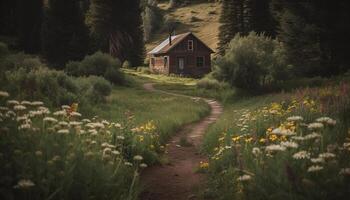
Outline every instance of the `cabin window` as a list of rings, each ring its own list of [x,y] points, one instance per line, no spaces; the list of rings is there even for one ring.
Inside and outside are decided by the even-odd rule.
[[[193,49],[193,40],[188,40],[188,50],[192,51]]]
[[[204,57],[197,57],[196,62],[197,67],[204,67]]]
[[[155,66],[155,58],[151,58],[151,65],[154,66]]]
[[[168,61],[168,57],[166,56],[164,56],[164,67],[167,67]]]

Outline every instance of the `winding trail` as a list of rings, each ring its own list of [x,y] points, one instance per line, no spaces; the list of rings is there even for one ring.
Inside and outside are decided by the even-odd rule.
[[[191,200],[198,199],[195,192],[204,182],[206,176],[200,173],[195,173],[195,169],[199,166],[200,161],[207,161],[207,158],[199,153],[198,149],[201,143],[203,135],[210,124],[216,121],[222,113],[222,106],[217,101],[208,99],[177,94],[155,89],[152,83],[147,83],[142,86],[148,91],[164,93],[170,95],[186,97],[194,99],[203,99],[211,108],[211,112],[208,116],[197,122],[186,125],[179,130],[169,142],[169,146],[167,148],[168,152],[166,155],[169,161],[168,164],[162,165],[158,165],[147,168],[141,175],[141,183],[145,186],[145,191],[140,196],[140,200]],[[179,146],[179,140],[184,137],[193,145],[187,147]]]

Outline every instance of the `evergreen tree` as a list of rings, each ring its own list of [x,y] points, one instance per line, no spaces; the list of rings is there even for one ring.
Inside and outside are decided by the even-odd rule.
[[[143,35],[142,20],[140,2],[139,0],[130,1],[128,0],[115,1],[111,0],[91,0],[91,4],[88,13],[87,22],[93,34],[99,35],[101,37],[105,37],[109,38],[109,51],[112,56],[118,58],[123,62],[128,59],[134,67],[143,63],[144,53],[144,46]]]
[[[88,30],[84,23],[84,20],[80,6],[79,0],[49,0],[42,31],[42,40],[43,54],[48,61],[59,68],[63,68],[66,62],[72,60],[80,60],[87,54],[89,40],[88,37]]]
[[[17,10],[18,8],[18,32],[19,42],[21,47],[25,52],[30,53],[36,53],[40,51],[41,47],[41,29],[43,14],[43,0],[34,0],[30,1],[24,0],[18,0]]]

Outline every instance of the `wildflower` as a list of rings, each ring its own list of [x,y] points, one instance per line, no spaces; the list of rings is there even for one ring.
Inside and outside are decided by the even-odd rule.
[[[124,165],[129,166],[133,166],[133,164],[129,162],[124,162]]]
[[[20,103],[16,100],[8,100],[7,103],[9,105],[17,105]]]
[[[300,151],[296,153],[292,156],[293,158],[298,160],[301,159],[308,159],[310,158],[310,154],[309,152],[302,150],[304,151]]]
[[[113,150],[111,153],[114,155],[120,155],[120,152],[116,150]]]
[[[58,124],[61,126],[69,126],[69,123],[65,121],[60,121]]]
[[[246,143],[249,143],[254,139],[251,137],[247,138],[245,140]]]
[[[45,104],[43,102],[39,101],[38,101],[31,102],[31,105],[34,106],[42,106]]]
[[[312,133],[304,136],[305,141],[306,140],[313,139],[323,137],[321,135],[315,132]]]
[[[287,148],[298,148],[299,145],[297,143],[289,141],[285,141],[287,142],[281,142],[281,145]]]
[[[9,109],[9,108],[1,106],[0,107],[0,111],[8,111]]]
[[[283,146],[276,144],[278,145],[274,144],[272,145],[266,146],[266,149],[264,150],[269,151],[285,151],[286,149],[287,148]]]
[[[31,124],[27,123],[23,124],[21,124],[18,128],[18,130],[27,130],[31,128]]]
[[[43,112],[38,110],[36,111],[29,111],[29,116],[32,117],[40,116],[44,113]]]
[[[70,109],[70,106],[66,105],[62,105],[61,107],[63,110],[67,110]]]
[[[85,123],[90,123],[92,121],[88,119],[83,119],[82,122]]]
[[[94,153],[90,151],[86,153],[85,152],[85,157],[90,158],[94,156]]]
[[[237,179],[237,181],[238,181],[242,182],[251,180],[251,176],[249,175],[241,175],[243,176],[239,176]]]
[[[111,123],[107,122],[109,121],[103,120],[102,123],[103,124],[107,126]]]
[[[135,155],[133,159],[136,161],[140,161],[144,159],[143,158],[141,155]]]
[[[52,114],[55,116],[66,116],[67,114],[65,110],[60,110],[62,111],[57,111]]]
[[[71,111],[70,116],[77,117],[81,117],[82,115],[80,113],[76,112],[72,112]]]
[[[313,163],[324,163],[325,161],[325,159],[321,157],[317,157],[319,158],[312,158],[309,160]]]
[[[308,125],[308,129],[312,130],[317,129],[321,129],[325,126],[321,123],[317,122],[313,123],[311,123]]]
[[[326,152],[327,153],[323,153],[319,154],[319,158],[329,159],[330,158],[334,158],[337,156],[335,154]]]
[[[58,120],[54,118],[50,117],[46,117],[42,120],[45,122],[49,122],[56,123]]]
[[[120,123],[116,123],[115,126],[117,128],[121,128],[121,124]]]
[[[316,121],[322,123],[330,125],[334,125],[332,126],[336,125],[336,120],[333,119],[329,117],[322,117],[317,119],[316,120]]]
[[[270,141],[274,141],[278,139],[278,138],[275,134],[271,134],[270,136],[269,134],[269,139]]]
[[[252,150],[252,152],[255,156],[259,156],[257,155],[261,154],[261,151],[258,147],[254,147]]]
[[[309,167],[307,171],[310,172],[315,172],[319,171],[323,169],[323,167],[318,165],[313,165]]]
[[[21,105],[15,105],[13,109],[16,111],[22,111],[27,109],[25,106]]]
[[[52,161],[57,162],[55,161],[60,161],[61,159],[62,158],[58,155],[54,156],[54,158],[53,156]]]
[[[277,128],[273,130],[272,133],[278,135],[282,135],[289,136],[294,135],[297,133],[290,131],[292,130],[280,128]]]
[[[95,129],[91,129],[87,131],[92,135],[93,136],[99,135],[98,134],[98,133]]]
[[[43,155],[42,151],[36,151],[35,154],[36,156],[41,157]]]
[[[148,167],[147,164],[143,163],[142,162],[139,166],[142,168],[144,168]]]
[[[258,141],[261,143],[265,143],[266,141],[266,139],[264,138],[262,138]]]
[[[288,121],[292,121],[296,122],[299,121],[303,121],[303,117],[299,116],[290,116],[292,117],[288,117],[287,120]]]
[[[110,154],[112,152],[111,148],[108,147],[103,150],[103,154]]]
[[[124,140],[126,138],[123,136],[117,136],[116,138],[119,140]]]
[[[36,185],[30,180],[28,179],[22,179],[18,181],[17,185],[14,186],[14,188],[25,189],[27,189]]]
[[[69,132],[69,130],[67,129],[61,129],[60,131],[59,129],[57,133],[62,134],[68,134]]]
[[[341,175],[348,175],[349,177],[350,173],[350,168],[342,168],[339,173]]]
[[[9,97],[9,93],[5,91],[0,91],[0,97]]]
[[[299,141],[301,141],[305,140],[305,138],[301,136],[295,136],[291,137],[291,139]]]
[[[79,126],[83,123],[75,121],[71,121],[70,123],[69,121],[69,125],[74,126]]]
[[[16,121],[20,122],[21,121],[26,121],[28,118],[29,117],[25,115],[23,116],[18,116],[16,119]]]

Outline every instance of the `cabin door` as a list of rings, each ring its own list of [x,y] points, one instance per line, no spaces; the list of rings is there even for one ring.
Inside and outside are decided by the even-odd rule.
[[[184,69],[185,61],[184,57],[178,57],[178,68],[180,72],[181,70],[181,73]]]

